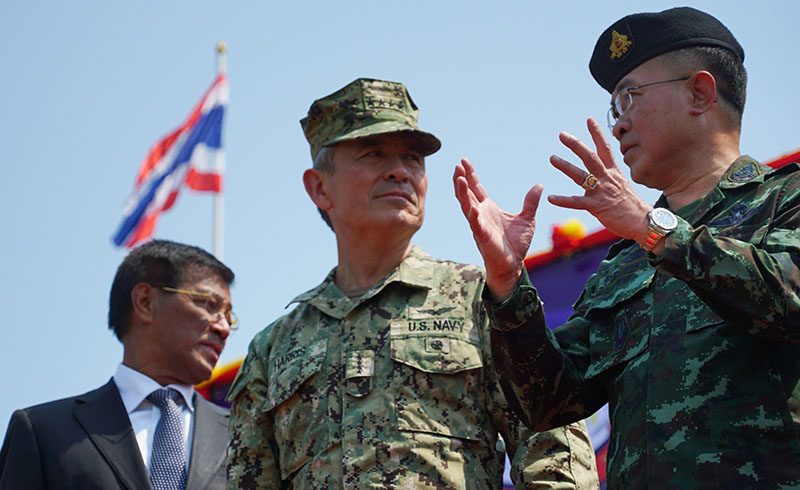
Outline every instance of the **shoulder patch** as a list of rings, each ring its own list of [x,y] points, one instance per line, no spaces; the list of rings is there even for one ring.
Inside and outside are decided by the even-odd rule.
[[[727,180],[731,182],[738,183],[746,182],[766,173],[761,165],[754,162],[749,162],[728,175]]]

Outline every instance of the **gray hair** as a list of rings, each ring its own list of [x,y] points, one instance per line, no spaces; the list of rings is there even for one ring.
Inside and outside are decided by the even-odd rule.
[[[321,148],[313,162],[313,169],[331,174],[334,172],[334,158],[336,151],[336,145],[329,145]],[[331,221],[327,213],[321,209],[317,208],[323,221],[335,232]]]

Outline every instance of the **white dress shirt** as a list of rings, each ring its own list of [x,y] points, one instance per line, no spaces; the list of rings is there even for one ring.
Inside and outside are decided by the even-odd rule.
[[[154,391],[161,388],[172,388],[179,392],[183,398],[185,403],[181,405],[183,427],[184,445],[186,453],[187,470],[191,455],[192,430],[194,419],[194,410],[193,399],[195,392],[193,386],[173,384],[162,386],[147,376],[120,363],[113,377],[118,388],[124,405],[128,414],[143,460],[148,471],[150,467],[150,455],[152,451],[153,438],[157,424],[160,418],[160,409],[147,400],[147,396]]]

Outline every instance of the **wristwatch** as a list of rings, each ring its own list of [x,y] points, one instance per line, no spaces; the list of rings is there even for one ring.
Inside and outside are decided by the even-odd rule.
[[[656,245],[662,238],[676,229],[678,221],[675,215],[667,209],[663,208],[654,208],[647,214],[648,222],[648,234],[642,247],[646,252],[651,252]]]

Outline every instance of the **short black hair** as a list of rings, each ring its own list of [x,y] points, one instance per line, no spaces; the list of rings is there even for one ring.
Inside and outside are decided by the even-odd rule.
[[[234,272],[212,255],[201,248],[167,240],[153,240],[133,249],[126,257],[117,269],[111,288],[109,302],[108,327],[120,341],[125,336],[130,326],[130,317],[132,309],[131,291],[137,284],[144,283],[161,286],[176,287],[186,278],[187,274],[197,272],[207,272],[219,276],[229,287],[233,282],[235,277]]]
[[[693,71],[704,70],[710,72],[714,77],[717,83],[717,93],[728,106],[735,115],[737,124],[740,124],[746,102],[747,72],[740,58],[728,49],[710,46],[698,46],[674,51],[663,55],[664,61],[668,64]]]

